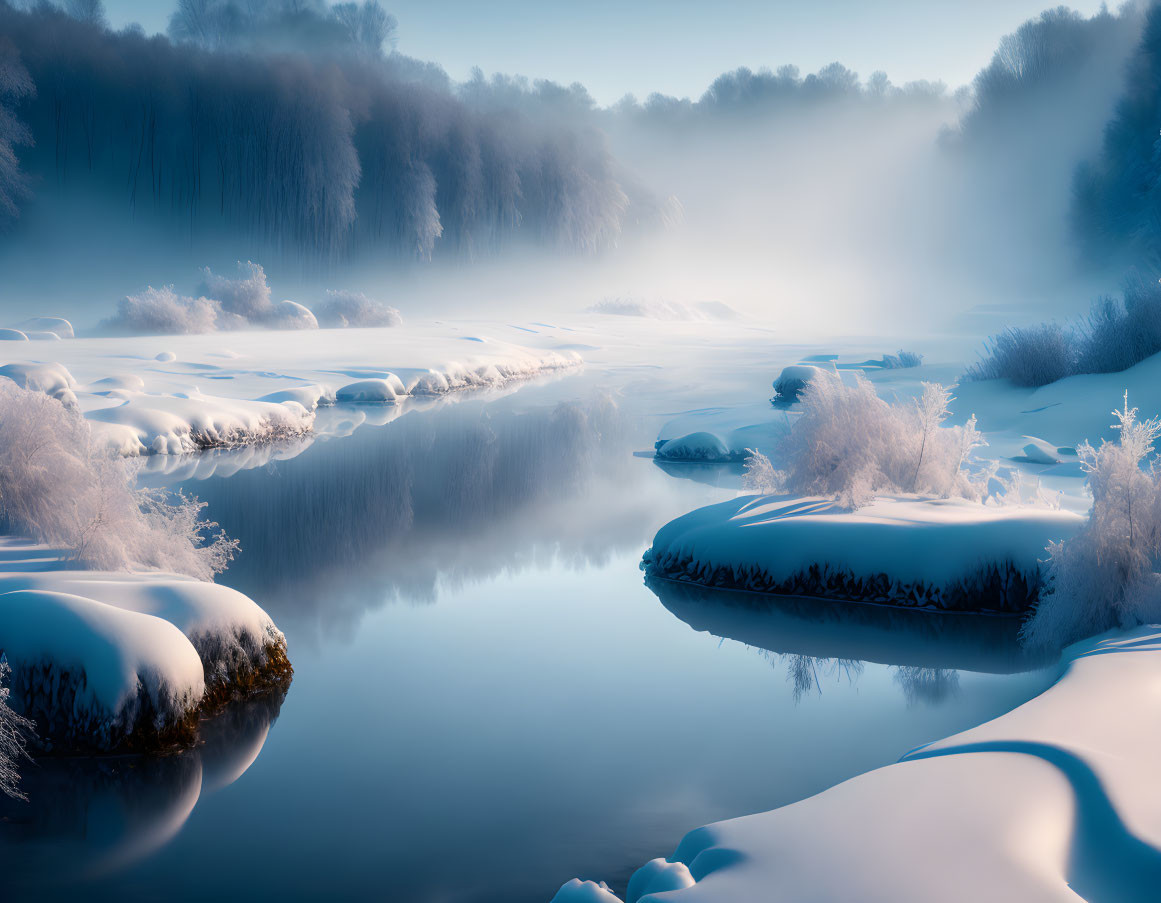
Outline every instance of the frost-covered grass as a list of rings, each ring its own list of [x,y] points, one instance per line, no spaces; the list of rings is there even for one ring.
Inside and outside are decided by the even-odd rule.
[[[844,381],[837,372],[818,369],[799,391],[803,411],[777,449],[782,469],[779,473],[755,451],[747,471],[748,488],[754,491],[830,496],[851,509],[867,504],[877,494],[915,493],[945,498],[981,499],[990,473],[973,474],[967,465],[973,450],[985,443],[972,418],[962,426],[944,427],[953,397],[949,388],[925,381],[921,395],[910,404],[889,404],[878,396],[872,383],[858,372],[851,381]]]
[[[8,380],[0,380],[0,530],[68,549],[75,560],[106,570],[160,569],[208,580],[225,568],[237,549],[236,543],[213,530],[216,525],[201,519],[202,503],[179,494],[174,497],[136,488],[132,464],[107,452],[93,441],[90,427],[79,412],[40,392],[21,388]]]
[[[1161,351],[1161,284],[1147,282],[1138,278],[1127,280],[1121,299],[1105,296],[1097,300],[1086,317],[1064,325],[1049,323],[1010,328],[988,340],[981,360],[966,368],[965,379],[976,381],[1004,378],[1021,387],[1039,387],[1072,375],[1120,372]]]
[[[1115,411],[1117,439],[1094,447],[1086,441],[1076,449],[1093,497],[1092,510],[1082,532],[1067,541],[1052,543],[1049,549],[1048,584],[1022,633],[1032,646],[1058,647],[1115,627],[1128,628],[1161,620],[1161,573],[1157,573],[1161,555],[1161,477],[1153,447],[1161,432],[1161,418],[1139,419],[1136,408],[1129,408],[1127,392],[1123,408]]]

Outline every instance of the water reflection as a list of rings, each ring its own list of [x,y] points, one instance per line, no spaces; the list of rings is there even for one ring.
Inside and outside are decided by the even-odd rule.
[[[946,701],[958,690],[958,670],[1002,674],[1034,670],[1049,664],[1054,655],[1029,652],[1019,644],[1017,619],[896,610],[892,608],[763,595],[708,588],[663,579],[647,578],[646,583],[668,610],[692,628],[764,650],[785,662],[795,700],[822,689],[822,677],[842,676],[853,683],[861,673],[863,661],[893,666],[893,678],[910,705]]]
[[[174,755],[41,758],[23,769],[22,788],[28,795],[27,803],[0,797],[0,873],[14,892],[22,886],[59,893],[74,885],[86,885],[122,870],[168,844],[183,827],[201,798],[238,780],[255,761],[278,714],[286,692],[285,688],[237,702],[199,726],[199,746]]]
[[[467,402],[494,401],[505,398],[526,387],[547,384],[564,378],[565,373],[551,373],[532,379],[516,381],[503,388],[458,391],[443,395],[430,396],[420,395],[403,397],[392,403],[376,404],[337,404],[320,406],[316,411],[311,434],[291,440],[242,446],[237,448],[213,449],[186,455],[151,455],[140,459],[142,482],[149,485],[161,485],[190,480],[204,480],[213,477],[229,477],[241,472],[297,457],[317,442],[349,437],[362,426],[382,426],[400,419],[406,414],[433,410]]]
[[[242,553],[222,580],[256,598],[278,621],[313,622],[320,633],[350,637],[365,610],[395,599],[426,602],[469,581],[560,560],[577,565],[601,564],[617,550],[640,546],[658,521],[656,499],[632,484],[645,463],[632,458],[625,419],[610,400],[599,396],[583,403],[564,403],[524,412],[467,404],[398,420],[382,430],[363,430],[342,442],[318,444],[296,457],[229,477],[202,480],[184,487],[209,504],[208,514],[241,543]]]

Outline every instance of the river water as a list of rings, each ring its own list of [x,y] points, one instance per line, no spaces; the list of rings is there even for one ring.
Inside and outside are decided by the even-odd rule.
[[[789,605],[764,614],[733,605],[740,599],[645,584],[638,563],[654,532],[670,517],[733,494],[737,476],[721,468],[662,468],[632,451],[647,449],[675,398],[663,393],[595,393],[595,377],[579,374],[500,397],[469,398],[310,446],[295,457],[231,475],[184,481],[244,549],[222,580],[252,595],[285,631],[296,674],[287,694],[236,705],[203,726],[203,746],[175,757],[44,761],[28,770],[29,804],[3,807],[0,881],[19,899],[365,899],[435,901],[547,901],[570,876],[604,879],[621,891],[636,866],[672,852],[684,833],[704,823],[786,804],[899,757],[909,749],[998,715],[1046,687],[1051,675],[1018,658],[1008,628]]]

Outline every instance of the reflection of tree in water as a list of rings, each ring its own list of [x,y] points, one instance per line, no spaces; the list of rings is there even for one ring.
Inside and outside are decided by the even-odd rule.
[[[853,685],[864,672],[865,663],[859,660],[838,658],[823,658],[800,654],[776,654],[764,653],[766,658],[774,664],[786,663],[787,673],[787,680],[791,683],[793,699],[797,703],[808,693],[813,692],[822,695],[822,679],[831,680],[846,679],[848,683]]]
[[[820,657],[802,654],[783,654],[760,650],[763,656],[775,666],[785,664],[787,681],[791,684],[793,698],[796,703],[808,694],[822,695],[824,681],[832,682],[844,679],[852,685],[862,676],[866,662],[854,659]],[[893,681],[902,689],[908,708],[919,704],[934,705],[945,701],[960,692],[959,672],[951,669],[911,666],[892,666]]]
[[[637,493],[625,491],[642,467],[627,452],[630,443],[623,416],[609,398],[599,397],[585,403],[566,403],[521,413],[472,404],[406,416],[380,429],[365,429],[336,442],[320,443],[274,468],[244,471],[227,479],[212,478],[187,488],[209,504],[209,515],[241,541],[242,553],[222,581],[250,594],[278,619],[315,618],[328,633],[356,623],[364,610],[397,598],[432,602],[438,589],[555,559],[575,564],[607,557],[618,548],[639,543],[653,524]],[[605,480],[608,491],[594,491]]]
[[[914,706],[920,703],[930,705],[938,704],[957,694],[960,688],[958,671],[948,669],[907,666],[894,667],[893,679],[902,689],[908,706]]]

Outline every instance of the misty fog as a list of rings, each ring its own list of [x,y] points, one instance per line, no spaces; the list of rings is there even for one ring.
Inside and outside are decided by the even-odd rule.
[[[1075,313],[1134,266],[1150,267],[1154,185],[1148,77],[1161,36],[1143,1],[1089,18],[1058,8],[997,39],[995,57],[969,86],[922,82],[894,85],[887,72],[856,73],[836,62],[810,74],[788,65],[723,73],[696,100],[655,94],[600,108],[583,87],[478,70],[464,84],[451,81],[438,62],[408,58],[406,37],[382,3],[181,1],[175,5],[166,36],[108,28],[100,3],[9,3],[0,1],[0,265],[0,310],[12,322],[49,305],[87,329],[115,315],[118,304],[150,288],[195,300],[203,267],[229,273],[240,260],[264,267],[276,295],[309,304],[329,290],[363,293],[408,315],[588,307],[605,299],[631,297],[686,306],[719,301],[750,316],[793,329],[826,317],[848,328],[893,316],[945,328],[974,307],[1004,305],[1025,313]]]

